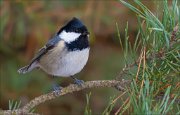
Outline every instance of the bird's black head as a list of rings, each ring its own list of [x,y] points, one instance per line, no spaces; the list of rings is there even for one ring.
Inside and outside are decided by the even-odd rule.
[[[89,47],[89,43],[88,38],[89,33],[86,27],[79,19],[75,18],[73,18],[73,19],[69,21],[66,25],[59,30],[58,35],[61,39],[65,41],[66,45],[68,50],[73,51],[78,50],[82,50]]]
[[[72,32],[84,34],[89,34],[89,33],[86,27],[78,18],[74,17],[75,18],[71,18],[73,19],[71,20],[63,27],[59,30],[58,34],[62,32],[64,30],[67,32]]]

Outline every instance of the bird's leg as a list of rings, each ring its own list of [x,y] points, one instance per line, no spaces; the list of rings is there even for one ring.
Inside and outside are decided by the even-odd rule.
[[[73,78],[75,83],[76,84],[80,86],[83,86],[81,85],[85,82],[82,80],[80,80],[72,76],[71,75],[72,80]]]
[[[55,82],[53,82],[53,91],[56,96],[58,96],[61,92],[62,87],[58,84]],[[53,78],[55,77],[54,75]]]

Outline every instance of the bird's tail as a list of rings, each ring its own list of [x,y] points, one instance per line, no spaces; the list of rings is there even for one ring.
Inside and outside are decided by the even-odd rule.
[[[18,70],[18,73],[23,74],[24,74],[30,71],[28,68],[29,68],[29,64],[28,66],[23,67]]]
[[[35,63],[33,63],[29,65],[23,67],[18,70],[18,73],[23,74],[24,74],[31,71],[35,68],[37,68],[37,64]]]

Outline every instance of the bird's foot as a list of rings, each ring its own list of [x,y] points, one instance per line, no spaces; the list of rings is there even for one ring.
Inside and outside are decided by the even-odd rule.
[[[74,83],[78,85],[78,86],[82,86],[84,82],[83,80],[80,80],[72,76],[70,76],[74,79]]]
[[[84,82],[83,80],[75,79],[74,83],[75,81],[75,85],[76,84],[80,86],[82,86]]]
[[[62,86],[61,88],[61,86],[57,84],[53,84],[53,91],[56,97],[57,96],[61,93]]]

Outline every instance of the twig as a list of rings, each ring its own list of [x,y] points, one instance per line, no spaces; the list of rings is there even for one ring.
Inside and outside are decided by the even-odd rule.
[[[118,114],[124,105],[128,103],[130,99],[129,96],[122,105],[123,106],[119,106],[121,107],[116,111],[115,115],[119,115]]]
[[[126,91],[124,92],[113,100],[112,102],[113,104],[121,97],[128,92]]]
[[[138,69],[136,75],[136,81],[137,81],[140,69],[142,59],[143,55],[143,52],[142,52],[139,58],[140,62],[139,60]]]
[[[85,82],[82,86],[79,86],[75,84],[72,84],[68,86],[63,88],[59,94],[55,94],[54,92],[51,92],[47,94],[45,94],[35,98],[28,103],[26,105],[19,109],[11,111],[9,110],[2,111],[2,113],[11,114],[15,113],[18,114],[25,114],[29,113],[30,110],[42,103],[45,103],[46,101],[54,99],[64,95],[78,91],[80,91],[84,89],[94,88],[107,87],[112,87],[116,88],[121,91],[125,91],[125,89],[126,85],[130,83],[130,81],[126,80],[128,81],[122,80],[124,81],[112,80],[101,80],[97,81],[89,81]]]

